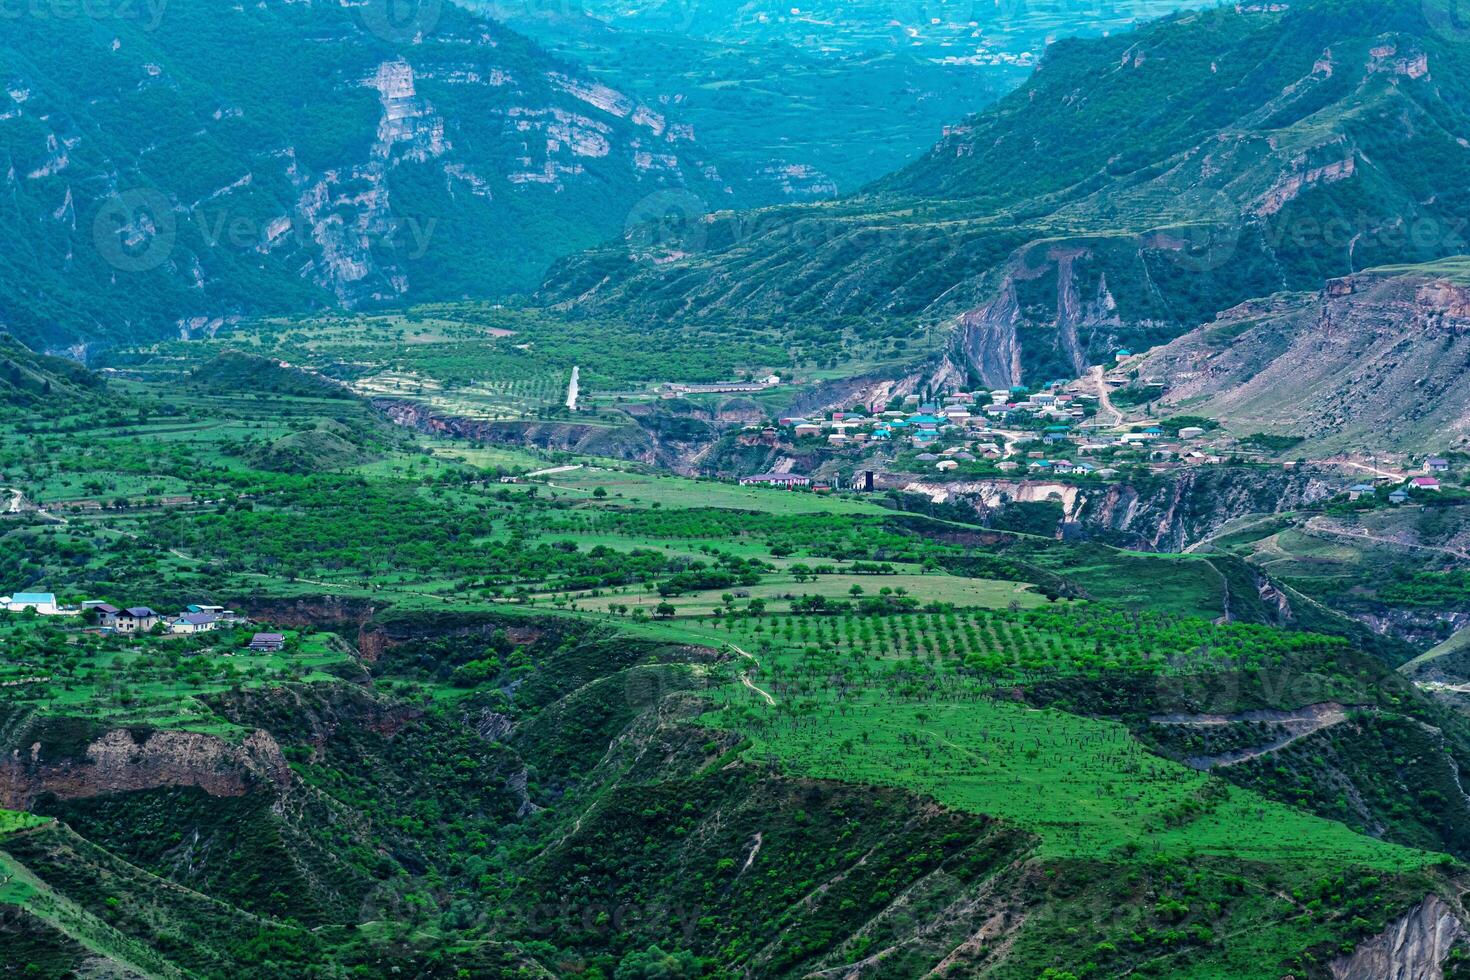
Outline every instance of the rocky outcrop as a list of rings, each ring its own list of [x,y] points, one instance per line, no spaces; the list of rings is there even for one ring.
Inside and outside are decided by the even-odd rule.
[[[1000,510],[1013,503],[1035,503],[1053,501],[1061,504],[1065,520],[1072,520],[1086,497],[1086,490],[1077,484],[1052,481],[1012,480],[993,480],[950,482],[898,479],[898,488],[905,492],[927,496],[936,503],[959,500],[972,504],[980,513],[985,514]],[[888,477],[885,483],[894,478]]]
[[[1017,333],[1021,315],[1013,278],[1007,277],[996,296],[982,306],[961,315],[956,324],[952,342],[956,356],[971,367],[988,387],[1007,387],[1019,383],[1022,373],[1021,350]]]
[[[956,375],[953,362],[947,359],[900,372],[866,374],[844,379],[837,379],[802,389],[787,409],[788,414],[797,416],[836,410],[845,410],[857,405],[865,405],[880,411],[893,400],[917,393],[927,383],[941,382]]]
[[[1085,498],[1072,517],[1083,534],[1113,543],[1154,551],[1178,552],[1204,540],[1231,520],[1249,514],[1279,513],[1323,500],[1338,492],[1340,481],[1308,468],[1292,471],[1256,467],[1198,466],[1161,474],[1138,483],[1107,484]]]
[[[1470,392],[1463,383],[1464,364],[1470,363],[1470,288],[1450,264],[1392,275],[1368,273],[1330,280],[1320,292],[1279,297],[1272,302],[1245,304],[1222,313],[1216,321],[1150,353],[1138,370],[1170,385],[1161,402],[1162,411],[1186,411],[1222,419],[1235,432],[1263,431],[1304,437],[1308,442],[1296,452],[1322,454],[1373,448],[1414,452],[1444,451],[1470,442]]]
[[[1417,906],[1382,933],[1360,944],[1351,955],[1332,961],[1330,967],[1332,980],[1440,980],[1444,976],[1442,964],[1453,946],[1465,937],[1466,929],[1458,913],[1437,895],[1429,895]]]
[[[393,422],[422,432],[491,443],[532,446],[538,448],[652,463],[659,460],[658,446],[646,431],[635,425],[622,426],[594,425],[575,422],[482,420],[442,414],[420,403],[388,399],[375,399],[372,404]]]
[[[1061,522],[1056,532],[1147,551],[1180,552],[1203,540],[1231,520],[1247,514],[1262,514],[1290,510],[1334,495],[1340,482],[1306,467],[1295,471],[1222,466],[1200,466],[1150,477],[1139,483],[1090,483],[1023,479],[999,479],[968,481],[943,481],[891,473],[879,477],[882,487],[926,496],[935,502],[969,504],[982,516],[994,515],[1015,503],[1055,502],[1061,505]],[[1261,598],[1277,604],[1281,597],[1270,595]]]
[[[40,742],[14,749],[0,764],[0,806],[27,810],[38,795],[49,793],[66,800],[165,787],[197,787],[214,796],[239,796],[257,788],[283,789],[291,780],[291,772],[274,738],[264,730],[255,730],[237,745],[207,734],[179,731],[142,732],[115,728],[90,743],[81,758],[48,758]]]

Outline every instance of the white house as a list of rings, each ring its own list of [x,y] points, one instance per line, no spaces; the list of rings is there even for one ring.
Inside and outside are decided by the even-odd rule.
[[[189,634],[212,631],[217,628],[219,620],[215,614],[200,612],[198,613],[186,613],[172,620],[169,625],[169,632],[177,634]]]
[[[66,613],[58,606],[54,593],[31,593],[19,592],[11,596],[0,597],[0,606],[11,612],[22,612],[28,609],[34,609],[39,615],[62,615]]]

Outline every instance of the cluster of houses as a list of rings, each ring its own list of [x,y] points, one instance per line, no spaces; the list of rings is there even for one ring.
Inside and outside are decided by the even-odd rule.
[[[1388,494],[1387,499],[1390,504],[1399,505],[1406,503],[1410,500],[1412,491],[1436,493],[1441,491],[1442,485],[1439,479],[1431,474],[1450,472],[1450,461],[1440,457],[1429,457],[1421,465],[1421,475],[1409,477]],[[1366,497],[1374,497],[1378,492],[1378,487],[1370,483],[1360,483],[1349,487],[1346,492],[1350,501],[1356,501]]]
[[[1137,457],[1159,469],[1224,462],[1222,456],[1199,443],[1206,433],[1201,426],[1184,427],[1172,435],[1159,425],[1138,425],[1125,430],[1096,419],[1097,395],[1067,390],[1068,382],[1054,381],[1035,391],[1020,387],[978,393],[961,391],[924,402],[914,395],[884,411],[834,411],[823,417],[787,417],[777,420],[795,441],[820,437],[831,447],[904,444],[921,450],[917,459],[944,473],[972,460],[988,461],[1003,473],[1022,471],[1037,475],[1118,475],[1105,461],[1114,454]],[[749,478],[749,482],[791,486],[792,474],[769,474]],[[1088,456],[1103,457],[1099,462],[1080,458]],[[766,435],[775,435],[779,429],[765,429]]]
[[[237,613],[222,606],[201,604],[191,604],[177,614],[169,616],[163,615],[146,606],[119,608],[102,601],[90,601],[81,603],[81,610],[84,615],[90,612],[95,615],[99,629],[120,633],[142,633],[151,631],[160,624],[171,634],[193,634],[213,631],[223,626],[232,626],[241,621]]]
[[[1032,419],[1081,420],[1092,412],[1085,402],[1096,398],[1062,391],[1065,382],[1054,382],[1034,394],[1021,387],[984,393],[956,392],[926,402],[914,394],[882,411],[834,411],[822,417],[787,416],[777,421],[795,440],[821,438],[834,447],[852,444],[905,442],[923,448],[946,436],[964,436],[988,433],[1009,419],[1023,415]]]
[[[930,464],[940,473],[958,470],[961,464],[982,459],[993,461],[995,468],[1004,474],[1014,474],[1023,471],[1028,475],[1042,477],[1057,475],[1094,476],[1104,479],[1116,478],[1120,471],[1113,467],[1097,465],[1093,462],[1063,458],[1048,458],[1043,451],[1019,452],[1017,459],[1002,459],[1000,451],[991,444],[982,444],[973,448],[976,452],[960,447],[952,447],[937,452],[923,452],[914,457],[919,463]],[[1023,446],[1035,440],[1017,440],[1013,445]]]
[[[1085,381],[1052,381],[1035,390],[1020,386],[990,391],[960,391],[923,398],[915,394],[878,406],[779,418],[775,424],[748,423],[744,440],[779,448],[788,438],[797,449],[818,441],[833,449],[867,450],[881,446],[918,452],[910,458],[941,473],[955,471],[976,460],[1001,473],[1036,477],[1073,476],[1117,477],[1125,463],[1164,472],[1185,467],[1220,465],[1229,460],[1268,459],[1271,451],[1202,425],[1166,425],[1098,419],[1100,395],[1089,390]],[[802,474],[779,469],[742,478],[742,484],[828,490]],[[1423,462],[1423,474],[1410,480],[1403,490],[1439,490],[1437,475],[1450,470],[1449,460],[1432,456]],[[1116,366],[1103,377],[1109,389],[1130,381],[1123,369],[1135,356],[1125,349],[1115,354]],[[870,476],[863,483],[871,489]]]
[[[212,631],[223,625],[233,626],[245,621],[237,612],[218,605],[191,604],[175,615],[163,615],[146,606],[120,608],[101,600],[88,600],[76,605],[66,605],[59,602],[54,593],[35,593],[19,592],[9,596],[0,596],[0,608],[10,612],[24,612],[30,610],[41,616],[90,616],[98,629],[116,633],[148,633],[161,624],[171,634],[188,634]]]
[[[12,595],[0,596],[0,609],[15,613],[32,611],[41,616],[87,617],[99,631],[117,634],[144,634],[153,632],[160,624],[169,635],[186,635],[211,632],[221,628],[235,628],[249,621],[235,611],[218,605],[190,604],[177,614],[164,616],[146,605],[121,608],[100,600],[88,600],[73,606],[59,603],[54,593],[18,592]],[[255,633],[248,648],[255,652],[277,652],[285,647],[284,635],[275,633]]]

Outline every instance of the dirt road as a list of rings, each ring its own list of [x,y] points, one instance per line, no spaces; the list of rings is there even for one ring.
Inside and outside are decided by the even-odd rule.
[[[1313,517],[1304,524],[1304,528],[1312,532],[1352,540],[1364,540],[1414,550],[1429,551],[1448,555],[1460,560],[1470,561],[1470,552],[1438,546],[1399,541],[1395,539],[1371,534],[1365,530],[1360,532],[1325,524],[1320,517]]]
[[[1094,381],[1099,401],[1098,420],[1113,425],[1121,424],[1124,415],[1114,407],[1111,401],[1108,387],[1105,380],[1105,369],[1101,364],[1089,368],[1089,377]]]
[[[743,685],[763,697],[769,705],[775,706],[776,702],[773,696],[753,683],[750,678],[748,672],[742,672],[740,678]],[[732,643],[730,648],[739,655],[749,660],[755,665],[760,665],[756,657]]]

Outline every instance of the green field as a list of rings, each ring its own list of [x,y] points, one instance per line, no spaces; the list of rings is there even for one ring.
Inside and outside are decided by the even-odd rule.
[[[768,487],[747,487],[711,480],[697,480],[655,473],[615,472],[590,467],[545,478],[551,486],[591,492],[601,486],[608,494],[607,506],[690,508],[712,508],[755,511],[775,515],[798,514],[892,514],[891,510],[875,502],[851,497],[792,492]]]
[[[130,909],[148,908],[155,874],[209,894],[209,916],[259,892],[241,881],[302,874],[265,896],[270,907],[329,924],[294,934],[305,944],[334,942],[336,923],[357,924],[351,947],[452,936],[468,950],[488,934],[545,942],[492,918],[532,874],[560,895],[611,863],[622,889],[678,840],[705,849],[743,793],[843,793],[888,800],[906,827],[914,816],[974,822],[1015,839],[1005,861],[1021,875],[1079,875],[1079,909],[1141,879],[1124,916],[1093,937],[1047,917],[1074,906],[1052,902],[1016,940],[1018,963],[1098,965],[1094,975],[1251,976],[1257,964],[1301,970],[1300,951],[1359,938],[1402,908],[1401,886],[1421,898],[1455,838],[1424,833],[1379,840],[1285,796],[1296,774],[1244,786],[1171,760],[1141,722],[1157,703],[1263,676],[1309,677],[1312,698],[1359,705],[1380,678],[1346,626],[1292,594],[1293,611],[1320,634],[1276,623],[1238,555],[1265,546],[1240,528],[1209,555],[1159,555],[989,528],[963,511],[924,517],[890,496],[790,492],[665,474],[639,463],[408,432],[315,378],[257,358],[207,360],[170,385],[170,344],[113,384],[127,411],[82,401],[47,418],[0,425],[0,469],[29,500],[97,499],[107,506],[46,517],[25,511],[0,521],[0,583],[170,611],[198,601],[261,609],[252,626],[193,637],[94,635],[79,620],[0,615],[1,729],[76,754],[106,729],[191,731],[234,741],[261,726],[279,742],[312,816],[278,820],[267,799],[176,795],[177,787],[55,804],[62,826],[12,838],[41,872],[14,872],[0,899],[25,906],[84,947],[136,964],[147,957],[150,915],[114,912],[77,873],[72,827],[125,850],[142,872],[111,865],[101,880],[139,882]],[[837,825],[758,872],[763,896],[778,877],[792,910],[823,886],[794,854],[825,854],[853,875],[897,849],[884,877],[948,853],[952,834],[857,844]],[[759,818],[716,851],[678,859],[709,866],[699,886],[712,902],[743,887],[738,861],[806,832],[800,804],[751,801]],[[405,327],[395,371],[424,371],[464,338],[452,322]],[[1349,546],[1271,526],[1297,569],[1367,567]],[[270,613],[331,621],[317,629],[289,629],[284,653],[252,656],[241,649],[250,630],[280,628]],[[365,337],[335,323],[313,356],[334,357]],[[156,822],[178,809],[208,842],[193,846]],[[658,940],[599,954],[604,977]],[[1428,596],[1460,581],[1437,572],[1400,583]],[[257,963],[283,953],[242,937],[232,949]],[[1413,691],[1382,690],[1382,710],[1410,710]],[[1294,689],[1238,699],[1299,708]],[[1194,864],[1209,866],[1185,885],[1154,882]],[[1358,894],[1338,880],[1376,876],[1390,883]],[[726,797],[701,814],[693,801],[716,788]],[[608,840],[661,841],[654,854]],[[854,935],[843,961],[868,955]],[[369,892],[385,911],[359,912]]]
[[[1149,754],[1118,724],[994,701],[963,704],[897,703],[877,691],[836,705],[818,701],[771,707],[751,692],[731,690],[734,706],[709,717],[711,724],[731,725],[752,734],[752,759],[772,758],[788,769],[811,777],[909,788],[951,806],[1010,819],[1042,836],[1044,855],[1110,859],[1211,855],[1329,870],[1346,865],[1401,870],[1436,861],[1436,855],[1371,840],[1338,824],[1316,818]]]
[[[663,598],[657,596],[610,594],[592,597],[573,593],[569,597],[580,608],[605,612],[612,605],[642,608],[651,613],[662,601],[671,604],[681,616],[707,615],[721,607],[724,595],[731,595],[743,604],[750,599],[766,599],[768,612],[788,612],[794,602],[811,595],[845,600],[854,598],[853,586],[863,591],[857,595],[877,594],[884,588],[923,597],[924,601],[947,603],[962,608],[1003,608],[1012,603],[1022,608],[1032,608],[1045,602],[1024,584],[944,575],[929,576],[912,574],[874,576],[835,574],[800,583],[788,576],[771,575],[759,584],[740,588],[733,594],[727,589],[716,589]]]

